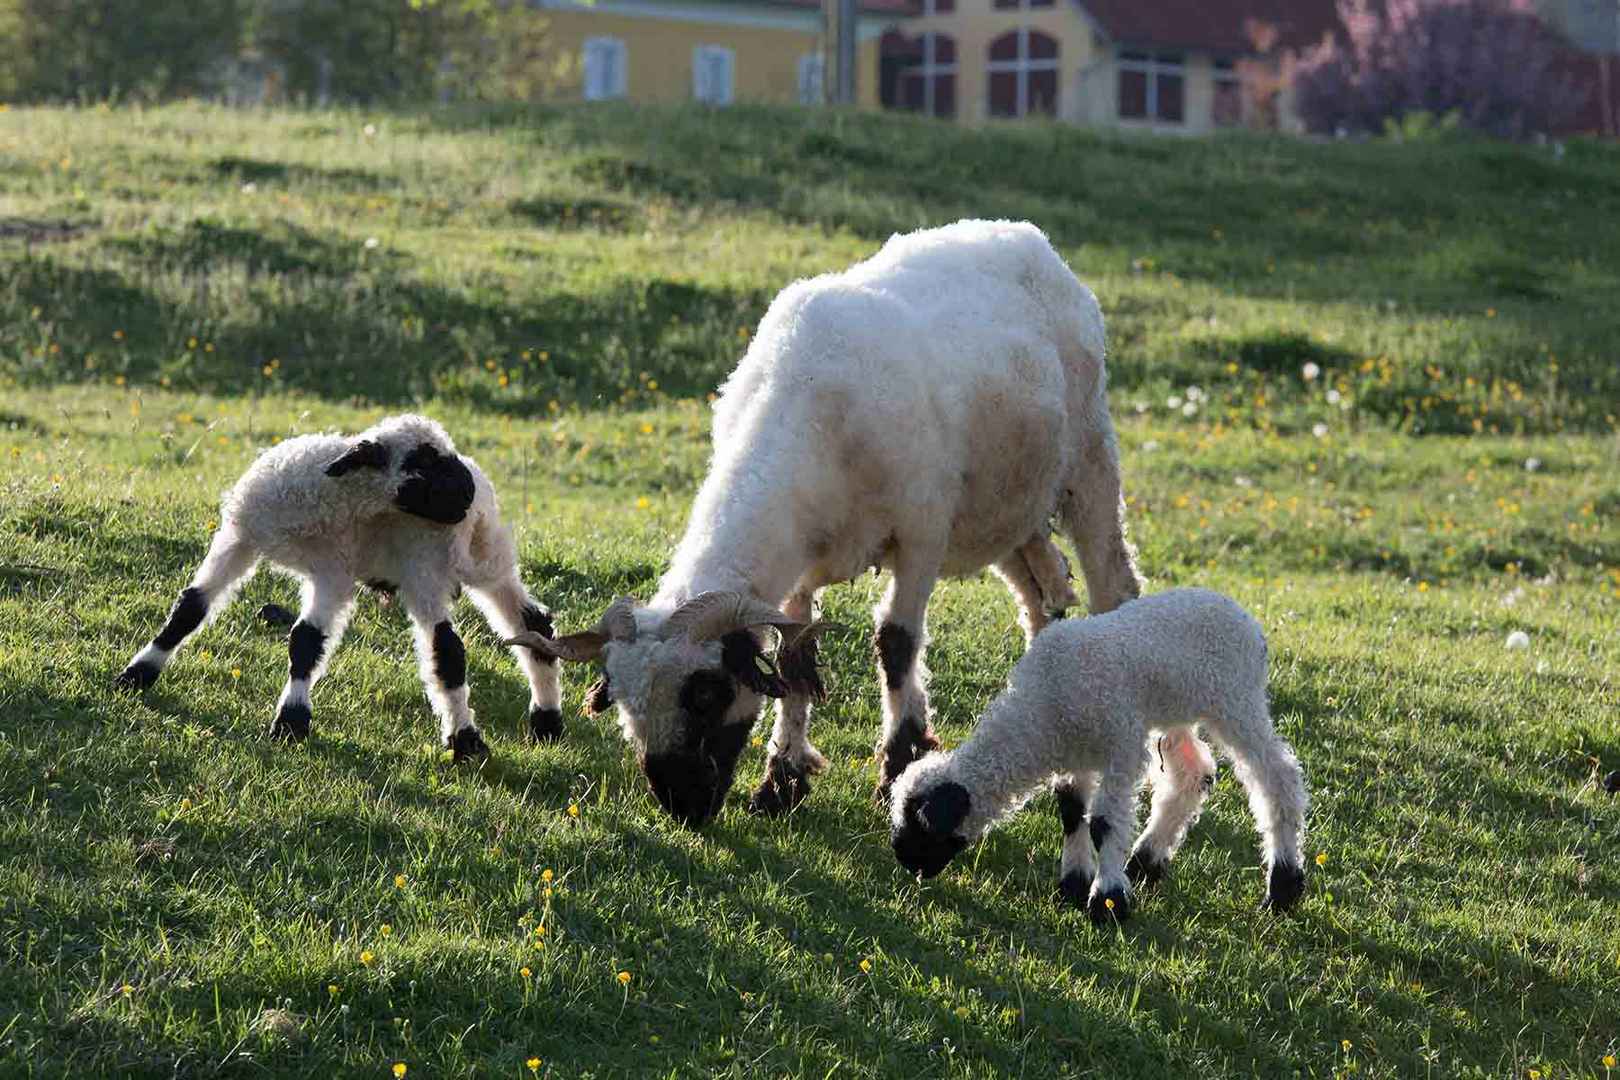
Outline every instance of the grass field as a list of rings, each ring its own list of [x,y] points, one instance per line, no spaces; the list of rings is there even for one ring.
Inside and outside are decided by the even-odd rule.
[[[1620,435],[1620,150],[1607,145],[1317,144],[1252,137],[1199,141],[1112,138],[1041,126],[964,132],[904,119],[777,111],[496,110],[410,113],[31,110],[0,111],[0,1050],[0,1076],[169,1075],[546,1076],[1611,1076],[1620,1046],[1620,806],[1596,781],[1620,763]],[[1169,880],[1119,933],[1052,904],[1060,831],[1048,797],[926,886],[899,871],[871,795],[878,706],[866,615],[882,583],[870,578],[828,591],[827,614],[858,629],[826,640],[833,689],[813,728],[834,766],[789,819],[755,820],[733,801],[701,836],[659,813],[613,724],[581,715],[585,670],[566,671],[568,736],[556,747],[522,742],[526,685],[467,606],[471,694],[495,753],[483,771],[451,768],[438,751],[399,611],[365,599],[316,698],[315,737],[293,752],[262,738],[286,667],[285,644],[252,613],[293,588],[262,573],[143,698],[114,695],[109,683],[202,558],[220,490],[274,440],[418,406],[439,416],[493,477],[521,534],[525,577],[574,629],[623,591],[647,595],[676,539],[706,456],[708,394],[781,284],[865,256],[889,233],[969,214],[1036,219],[1104,301],[1133,532],[1152,588],[1199,583],[1229,591],[1262,618],[1272,644],[1274,710],[1313,786],[1308,897],[1289,919],[1261,916],[1257,847],[1242,794],[1227,770]],[[962,739],[1022,648],[1005,590],[980,577],[940,588],[931,611],[933,698],[947,743]]]

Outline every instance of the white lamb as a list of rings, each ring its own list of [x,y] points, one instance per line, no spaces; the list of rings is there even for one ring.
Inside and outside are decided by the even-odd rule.
[[[614,700],[656,799],[676,818],[696,828],[720,810],[764,695],[780,697],[764,779],[748,805],[756,812],[779,813],[798,804],[825,760],[808,739],[809,702],[820,695],[813,634],[794,633],[811,620],[820,589],[882,566],[893,579],[875,614],[884,699],[880,792],[917,756],[938,744],[930,724],[923,662],[926,605],[937,580],[993,567],[1015,593],[1027,635],[1074,602],[1065,561],[1049,535],[1055,517],[1077,546],[1094,611],[1107,611],[1141,591],[1132,553],[1125,540],[1117,447],[1106,400],[1103,321],[1097,303],[1035,227],[1024,223],[966,221],[892,238],[874,257],[843,272],[794,283],[778,294],[715,406],[712,461],[673,561],[648,606],[621,598],[592,630],[553,641],[537,633],[517,639],[547,655],[605,664],[605,699]],[[762,651],[762,628],[775,625],[793,639],[773,669]]]
[[[398,597],[413,622],[421,676],[441,725],[443,740],[458,761],[488,753],[467,701],[465,650],[450,621],[450,605],[464,584],[495,630],[503,637],[526,631],[550,633],[553,627],[547,611],[530,597],[519,578],[514,543],[500,517],[494,489],[472,459],[459,455],[442,426],[418,415],[388,417],[359,436],[311,435],[290,439],[261,454],[225,496],[210,550],[157,636],[136,654],[115,682],[123,689],[151,687],[181,642],[224,606],[235,588],[263,559],[303,581],[303,608],[289,635],[290,672],[269,734],[294,743],[307,737],[311,724],[310,691],[344,632],[358,583]],[[538,740],[561,735],[560,690],[555,662],[525,649],[513,649],[531,687],[530,732]]]
[[[1305,879],[1302,845],[1307,797],[1300,766],[1288,743],[1274,732],[1266,700],[1266,642],[1259,624],[1232,600],[1206,589],[1179,589],[1135,600],[1107,614],[1055,623],[1041,634],[1014,668],[1009,685],[990,705],[970,738],[953,752],[927,755],[896,781],[891,804],[891,844],[901,864],[927,878],[939,873],[955,855],[1019,809],[1047,780],[1055,778],[1064,832],[1060,892],[1100,922],[1128,916],[1131,878],[1139,884],[1160,878],[1214,785],[1215,761],[1193,729],[1197,723],[1231,756],[1261,834],[1268,877],[1263,906],[1284,911],[1301,896]],[[1134,792],[1155,755],[1151,816],[1126,865],[1135,823]],[[1079,827],[1089,805],[1090,829]],[[1151,752],[1146,736],[1161,733]]]

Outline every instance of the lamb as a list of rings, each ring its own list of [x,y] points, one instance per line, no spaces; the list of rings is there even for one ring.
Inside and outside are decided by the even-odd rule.
[[[441,725],[442,739],[457,762],[489,753],[468,704],[465,649],[450,620],[450,605],[464,584],[490,624],[503,637],[522,632],[553,633],[550,613],[530,596],[519,578],[513,536],[501,520],[493,487],[472,459],[459,454],[441,425],[418,415],[390,416],[352,439],[330,434],[294,437],[261,454],[224,497],[219,527],[203,562],[156,637],[136,654],[115,681],[120,689],[150,688],[182,642],[226,605],[235,588],[263,559],[303,581],[303,608],[289,635],[290,668],[269,733],[278,740],[297,743],[308,736],[312,720],[310,691],[342,637],[359,583],[399,598],[413,622],[421,676]],[[554,740],[563,732],[556,662],[527,649],[512,650],[530,683],[529,730],[535,740]]]
[[[909,768],[893,786],[890,844],[902,865],[926,878],[940,873],[955,856],[1021,807],[1044,782],[1053,777],[1064,832],[1060,894],[1099,923],[1128,917],[1132,882],[1145,885],[1161,878],[1215,783],[1215,760],[1194,729],[1198,723],[1231,755],[1262,837],[1268,883],[1262,907],[1284,911],[1302,896],[1305,879],[1302,845],[1307,796],[1300,766],[1289,744],[1274,732],[1266,700],[1266,642],[1259,624],[1231,599],[1206,589],[1177,589],[1129,602],[1112,613],[1048,626],[1014,668],[1008,687],[990,704],[970,738],[953,752],[930,754]],[[1136,788],[1156,755],[1151,815],[1130,856]],[[1145,740],[1150,732],[1160,733],[1152,753]],[[1089,829],[1079,828],[1089,806]]]
[[[938,579],[993,567],[1015,594],[1027,636],[1075,602],[1064,557],[1049,535],[1056,516],[1078,549],[1093,611],[1107,611],[1141,592],[1133,554],[1125,539],[1117,446],[1106,402],[1104,325],[1098,304],[1035,227],[1026,223],[967,221],[891,238],[875,256],[845,271],[791,284],[773,302],[715,405],[712,461],[673,561],[647,606],[620,597],[592,630],[553,640],[535,632],[514,638],[546,655],[574,661],[602,660],[606,676],[595,703],[617,702],[623,734],[636,749],[653,794],[674,818],[697,828],[720,809],[764,695],[779,699],[764,776],[748,809],[774,815],[798,805],[826,761],[809,740],[810,702],[823,696],[813,620],[822,588],[883,566],[893,577],[877,610],[875,644],[884,698],[879,795],[921,752],[939,746],[929,720],[924,661],[926,603]],[[765,627],[785,634],[774,664],[765,652]]]

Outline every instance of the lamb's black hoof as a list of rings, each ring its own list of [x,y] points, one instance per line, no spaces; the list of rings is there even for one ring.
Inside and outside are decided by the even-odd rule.
[[[284,706],[279,710],[270,728],[269,735],[274,740],[291,744],[301,743],[308,737],[311,728],[312,714],[310,707],[305,704],[293,703]]]
[[[1261,908],[1281,913],[1291,908],[1305,892],[1305,873],[1302,867],[1284,863],[1278,863],[1271,868],[1266,895],[1261,904]]]
[[[1606,775],[1603,781],[1603,786],[1605,791],[1610,794],[1615,794],[1620,793],[1620,770],[1615,770]]]
[[[1090,897],[1087,908],[1088,914],[1093,924],[1100,927],[1126,922],[1130,915],[1130,903],[1123,888],[1117,887],[1106,892],[1101,892]]]
[[[1056,900],[1058,904],[1083,909],[1087,907],[1088,898],[1093,884],[1093,878],[1079,871],[1071,871],[1060,879]]]
[[[146,663],[132,663],[116,677],[114,684],[117,689],[132,691],[142,691],[154,685],[160,674],[161,669],[154,665]]]
[[[811,790],[809,771],[782,758],[772,757],[768,763],[765,775],[759,787],[751,794],[747,810],[754,815],[777,816],[791,811],[807,798]]]
[[[470,760],[487,758],[490,752],[478,729],[469,726],[453,733],[447,740],[447,749],[451,750],[454,763],[459,764]]]
[[[555,742],[563,736],[563,723],[561,711],[555,708],[536,707],[529,711],[529,728],[531,741],[539,743]]]
[[[1168,871],[1168,861],[1159,858],[1147,849],[1138,848],[1130,855],[1125,868],[1127,877],[1134,887],[1139,888],[1158,884],[1164,879]]]
[[[296,620],[296,614],[287,608],[275,603],[266,603],[258,611],[258,618],[267,625],[278,628],[287,628],[292,626]]]

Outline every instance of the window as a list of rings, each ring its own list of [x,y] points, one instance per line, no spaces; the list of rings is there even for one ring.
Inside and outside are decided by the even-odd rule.
[[[1054,6],[1055,0],[993,0],[993,7],[998,10],[1027,10],[1041,8],[1048,8]]]
[[[991,41],[987,66],[990,116],[998,117],[1021,117],[1039,113],[1054,116],[1057,110],[1059,53],[1058,41],[1045,34],[1027,28],[1009,32]]]
[[[1164,53],[1120,52],[1119,58],[1118,111],[1121,118],[1180,124],[1185,121],[1185,67],[1183,53]]]
[[[956,113],[955,88],[957,61],[955,40],[948,34],[924,33],[919,40],[920,58],[901,73],[899,91],[899,107],[931,116],[949,118]]]
[[[730,105],[733,99],[734,51],[726,46],[700,45],[693,50],[693,91],[695,100],[712,105]]]
[[[797,71],[798,101],[801,105],[815,105],[825,103],[824,76],[825,67],[823,55],[819,52],[799,56]]]
[[[584,78],[583,95],[586,100],[603,100],[625,97],[627,92],[627,51],[623,40],[609,37],[594,37],[587,39],[584,45]]]
[[[1216,127],[1232,127],[1241,125],[1243,121],[1243,97],[1240,77],[1232,60],[1216,60],[1214,65],[1213,82],[1212,121]]]

